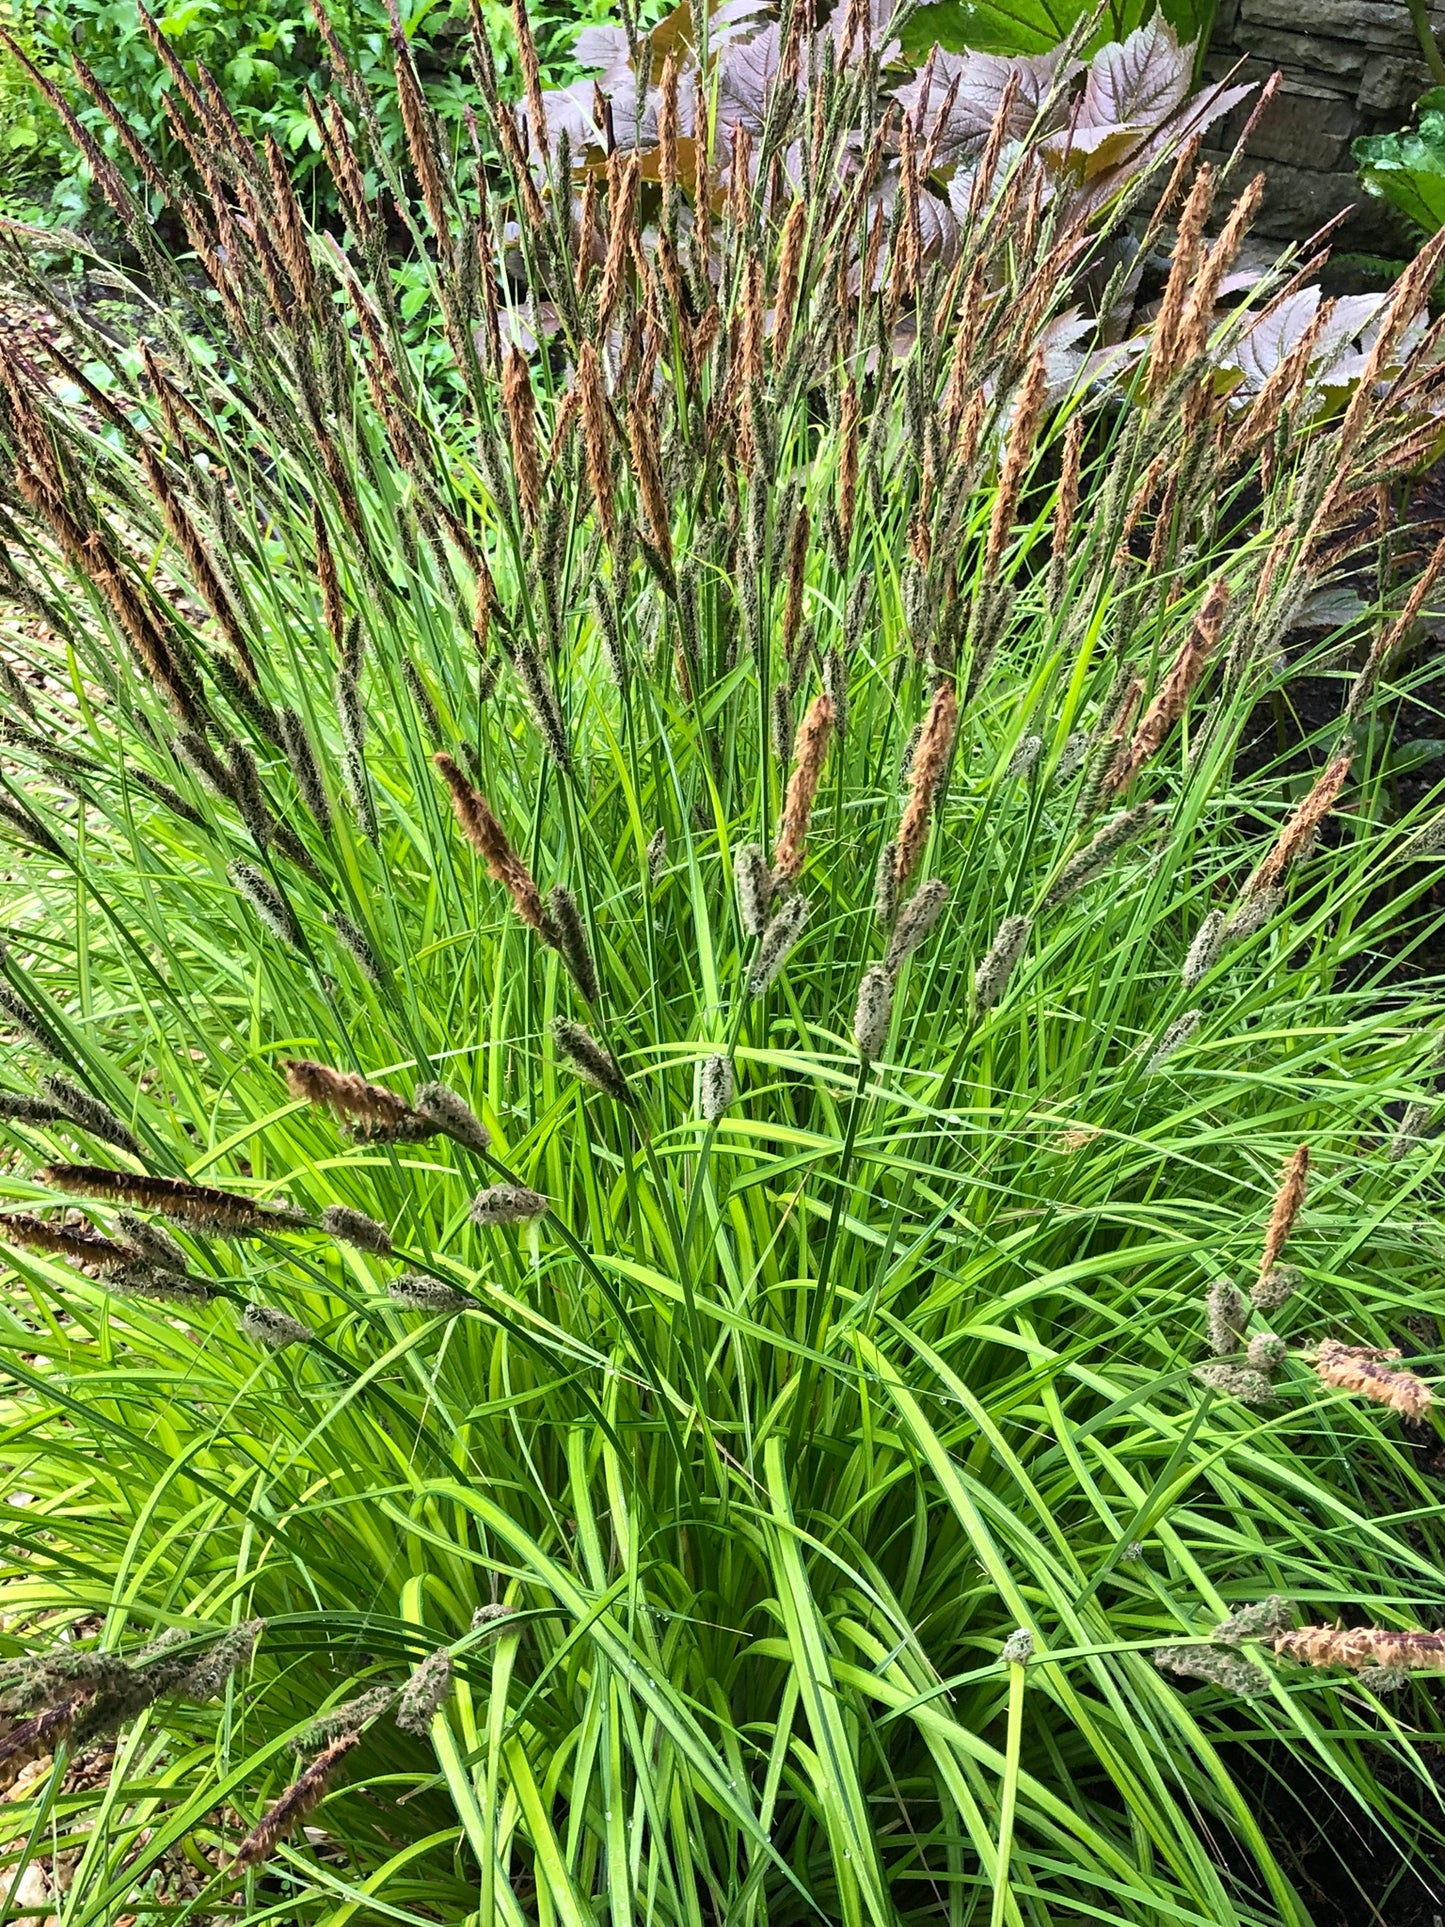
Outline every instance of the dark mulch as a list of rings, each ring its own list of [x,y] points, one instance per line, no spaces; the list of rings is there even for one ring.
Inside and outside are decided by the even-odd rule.
[[[1230,1758],[1243,1786],[1253,1792],[1258,1814],[1274,1849],[1296,1885],[1316,1927],[1445,1927],[1445,1850],[1422,1835],[1413,1854],[1402,1856],[1399,1839],[1278,1748],[1259,1758]],[[1424,1812],[1431,1804],[1431,1794],[1386,1758],[1376,1757],[1375,1770],[1406,1808]],[[1430,1762],[1445,1781],[1445,1760]]]

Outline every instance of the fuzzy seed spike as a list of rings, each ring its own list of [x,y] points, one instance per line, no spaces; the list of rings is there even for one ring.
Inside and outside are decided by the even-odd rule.
[[[529,871],[512,848],[504,830],[484,798],[475,790],[449,755],[440,752],[432,759],[451,792],[455,815],[465,837],[482,858],[490,876],[507,890],[519,918],[548,944],[556,946],[557,933]]]
[[[958,701],[954,684],[945,680],[937,685],[910,762],[909,793],[894,848],[894,886],[900,889],[910,878],[922,852],[937,795],[948,768],[957,727]]]
[[[822,773],[834,720],[833,706],[826,693],[819,693],[810,705],[798,729],[794,747],[794,766],[789,782],[773,860],[773,878],[778,889],[790,887],[801,871],[808,828]]]
[[[361,1735],[353,1730],[334,1739],[286,1790],[238,1846],[232,1865],[234,1871],[249,1870],[269,1860],[282,1839],[321,1804],[345,1758],[360,1744]]]

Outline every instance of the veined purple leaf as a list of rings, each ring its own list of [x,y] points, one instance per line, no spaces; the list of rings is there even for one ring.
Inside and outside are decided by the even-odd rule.
[[[1098,333],[1095,319],[1074,308],[1055,316],[1046,326],[1039,337],[1039,346],[1043,349],[1046,381],[1046,395],[1051,406],[1073,387],[1084,367],[1086,358],[1079,344]]]
[[[781,61],[780,28],[773,22],[754,38],[734,41],[723,48],[718,61],[717,121],[720,129],[742,124],[753,133],[761,130],[766,116],[768,103]]]
[[[1220,356],[1220,365],[1229,369],[1237,369],[1243,378],[1239,391],[1242,396],[1256,394],[1282,362],[1295,348],[1315,319],[1321,298],[1317,285],[1297,290],[1272,306],[1246,327],[1234,344]]]
[[[1075,125],[1053,136],[1044,150],[1052,162],[1070,165],[1082,180],[1093,181],[1116,167],[1138,149],[1150,130],[1137,123],[1116,125],[1099,123],[1092,125]]]
[[[1232,86],[1218,85],[1204,90],[1189,103],[1187,108],[1171,125],[1171,131],[1176,138],[1192,137],[1226,115],[1257,91],[1255,82]]]
[[[1181,47],[1176,35],[1162,15],[1157,14],[1123,41],[1102,47],[1090,62],[1080,117],[1080,125],[1117,127],[1135,124],[1155,126],[1170,118],[1188,98],[1194,47]]]
[[[1322,296],[1317,286],[1298,289],[1251,320],[1219,357],[1220,368],[1240,374],[1236,395],[1241,401],[1250,400],[1296,348],[1319,316]],[[1390,297],[1378,293],[1341,297],[1334,303],[1310,351],[1310,387],[1349,388],[1363,376],[1384,320]],[[1394,373],[1418,344],[1429,323],[1423,308],[1404,328],[1384,373]]]
[[[1350,303],[1352,311],[1341,324],[1349,330],[1338,347],[1331,340],[1329,352],[1321,355],[1316,380],[1322,386],[1350,386],[1361,378],[1378,341],[1389,296],[1342,297],[1323,333],[1327,338],[1334,334],[1334,323],[1341,320],[1340,310]],[[1382,373],[1391,376],[1400,369],[1423,338],[1429,326],[1428,313],[1423,304],[1421,310],[1412,316],[1401,331]],[[1365,315],[1362,322],[1358,318],[1366,304],[1373,304],[1373,311]],[[1352,339],[1357,340],[1357,346],[1351,346]]]
[[[745,33],[765,17],[768,11],[768,0],[724,0],[710,14],[708,20],[708,38],[710,46],[718,46]]]
[[[583,27],[574,43],[573,54],[577,64],[585,71],[597,73],[605,77],[624,71],[629,66],[630,52],[626,34],[620,27],[605,25]]]
[[[1219,86],[1205,90],[1153,131],[1140,133],[1124,144],[1124,151],[1112,167],[1089,176],[1087,187],[1077,206],[1081,215],[1103,205],[1118,188],[1122,178],[1134,178],[1160,158],[1177,152],[1188,140],[1231,111],[1257,90],[1253,83],[1232,87]],[[1076,140],[1082,130],[1075,129]]]
[[[879,52],[884,66],[891,64],[901,52],[900,42],[890,40],[883,44],[883,37],[898,8],[898,0],[869,0],[869,19],[868,40],[869,50]],[[826,29],[839,52],[843,51],[845,27],[850,9],[844,0],[833,7]],[[849,53],[853,59],[858,59],[864,50],[856,41]]]
[[[543,101],[546,112],[548,138],[554,149],[561,134],[565,129],[574,159],[579,158],[586,149],[601,146],[603,142],[602,130],[597,126],[594,115],[594,82],[582,81],[565,87],[543,92]]]
[[[937,143],[939,165],[946,167],[981,147],[993,125],[1010,79],[1017,77],[1017,96],[1006,127],[1009,135],[1019,139],[1033,128],[1047,106],[1049,123],[1058,124],[1065,118],[1064,87],[1070,76],[1061,70],[1061,50],[1042,55],[1010,57],[974,52],[958,54],[937,51],[924,100],[924,74],[897,88],[895,97],[904,110],[919,117],[926,137],[932,137],[935,121],[956,78],[959,86]]]

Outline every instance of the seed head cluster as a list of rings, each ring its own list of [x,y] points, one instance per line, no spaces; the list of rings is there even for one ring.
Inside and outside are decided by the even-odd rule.
[[[482,1226],[494,1226],[540,1219],[548,1210],[548,1199],[542,1194],[520,1185],[498,1184],[480,1191],[473,1197],[469,1214],[473,1222]]]

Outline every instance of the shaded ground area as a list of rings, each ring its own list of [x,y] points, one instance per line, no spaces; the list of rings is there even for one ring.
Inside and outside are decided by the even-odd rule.
[[[1364,1811],[1321,1783],[1280,1751],[1261,1759],[1241,1752],[1229,1761],[1248,1791],[1281,1860],[1288,1867],[1317,1927],[1445,1927],[1445,1853],[1425,1840],[1410,1862],[1402,1861],[1397,1840],[1384,1832]],[[1377,1772],[1406,1810],[1428,1807],[1431,1796],[1401,1768],[1386,1760],[1376,1760]],[[1445,1785],[1445,1758],[1426,1760],[1440,1784]],[[1439,1691],[1433,1681],[1412,1691]],[[1410,1724],[1407,1706],[1400,1708],[1406,1727]]]

